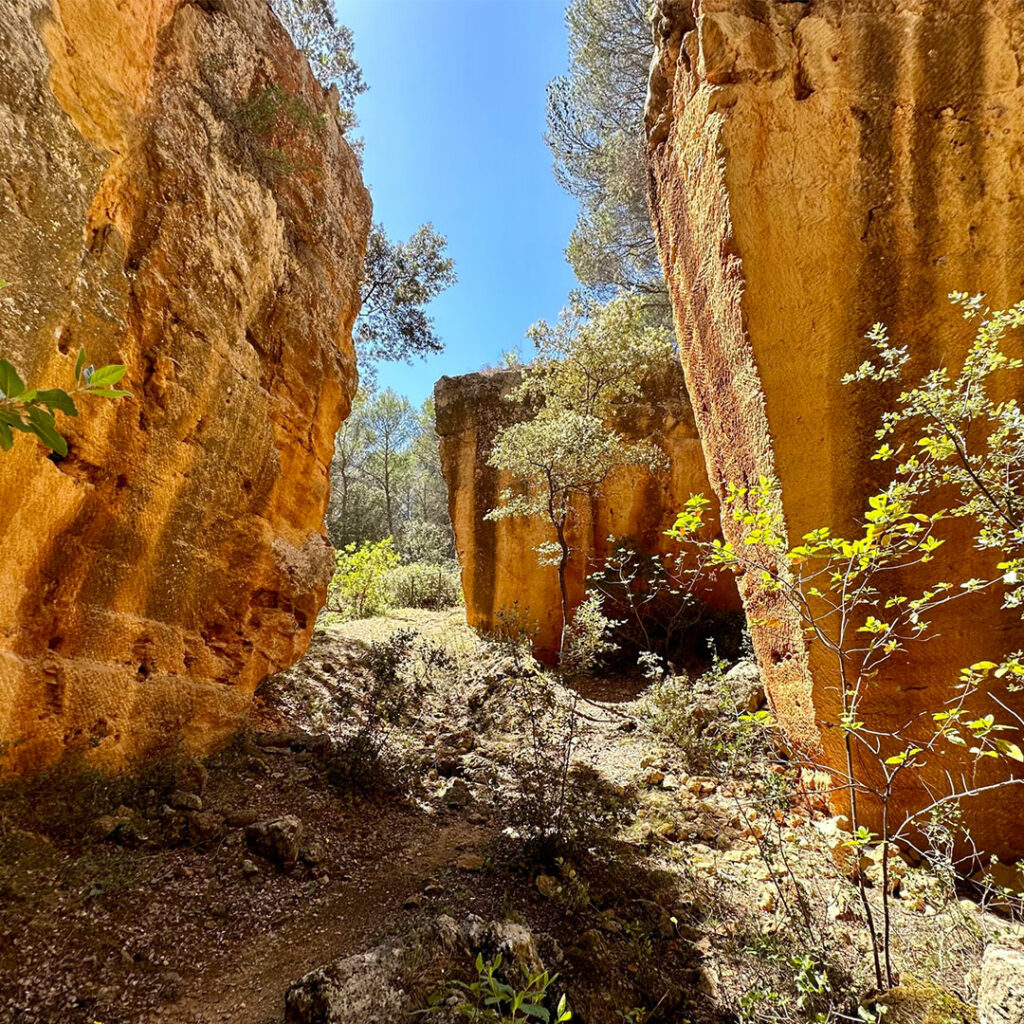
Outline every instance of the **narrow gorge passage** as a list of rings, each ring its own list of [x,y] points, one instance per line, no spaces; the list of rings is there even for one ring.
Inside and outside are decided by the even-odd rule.
[[[0,14],[0,1024],[1024,1024],[1024,6],[1017,0],[1,0]]]

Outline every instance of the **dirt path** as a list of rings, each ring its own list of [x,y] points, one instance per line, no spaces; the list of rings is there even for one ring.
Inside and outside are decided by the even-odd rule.
[[[472,971],[470,955],[497,956],[482,935],[497,922],[520,925],[534,938],[540,960],[561,978],[576,1021],[598,1024],[620,1019],[721,1024],[751,986],[793,986],[788,958],[750,960],[752,941],[776,941],[788,919],[766,869],[760,835],[786,847],[788,872],[849,964],[867,964],[866,935],[848,913],[856,894],[832,861],[828,839],[806,797],[755,821],[750,772],[696,774],[708,761],[711,739],[692,736],[691,720],[718,721],[725,711],[691,686],[652,696],[641,679],[612,675],[576,683],[577,702],[554,681],[517,672],[504,648],[482,646],[453,613],[407,613],[319,631],[302,663],[260,689],[248,734],[202,767],[167,765],[167,774],[129,791],[86,775],[50,778],[47,788],[9,794],[0,807],[0,1021],[34,1024],[280,1024],[288,986],[312,970],[392,940],[420,958],[442,914],[462,930],[464,948],[440,961],[414,959],[417,983],[437,987]],[[388,739],[390,754],[376,761],[376,786],[351,771],[344,740],[397,679],[414,695]],[[535,844],[538,816],[551,815],[554,775],[537,800],[529,769],[545,770],[571,734],[574,789],[564,797],[574,839],[556,853]],[[907,878],[904,957],[927,952],[940,917],[928,890]],[[956,979],[976,960],[977,935],[965,931],[943,969]],[[264,847],[261,830],[290,820],[295,847],[289,858]],[[573,726],[524,697],[524,679],[559,707],[574,706]],[[649,722],[654,714],[675,716],[673,736],[690,736],[691,748],[665,742]]]
[[[485,855],[498,827],[491,818],[484,824],[471,824],[461,815],[443,815],[438,818],[420,818],[395,826],[403,831],[389,853],[361,865],[350,880],[334,882],[326,903],[289,918],[283,925],[254,934],[227,951],[205,970],[197,964],[191,990],[174,1004],[164,1004],[144,1019],[150,1024],[280,1024],[285,992],[290,983],[319,966],[364,950],[408,928],[416,912],[405,905],[441,873],[452,870],[460,854],[474,851]],[[580,687],[582,700],[579,708],[586,735],[587,761],[620,774],[635,771],[638,754],[623,723],[630,720],[639,686],[636,680],[604,679]],[[426,635],[439,628],[432,618],[410,624]],[[336,660],[345,643],[335,636],[330,654]],[[471,888],[476,886],[473,876],[460,873]],[[385,624],[392,629],[406,622],[397,620]],[[448,617],[436,616],[443,627]]]
[[[490,830],[456,821],[447,825],[425,824],[415,829],[398,853],[385,862],[368,865],[356,879],[340,885],[329,902],[315,912],[290,921],[281,929],[258,936],[233,954],[229,962],[214,975],[202,977],[201,989],[172,1006],[159,1007],[147,1020],[154,1024],[280,1024],[286,986],[303,974],[333,960],[364,949],[387,932],[404,913],[403,903],[421,890],[432,874],[453,862],[459,854],[483,847],[490,837]]]

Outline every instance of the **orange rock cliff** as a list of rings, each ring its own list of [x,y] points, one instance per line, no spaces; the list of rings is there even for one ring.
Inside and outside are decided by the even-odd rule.
[[[664,269],[670,284],[687,382],[714,489],[777,476],[791,539],[821,525],[845,532],[875,486],[884,485],[880,464],[870,462],[880,413],[894,405],[898,391],[840,386],[840,378],[870,353],[861,335],[876,321],[887,322],[896,343],[910,345],[914,372],[960,362],[971,335],[945,298],[951,290],[985,291],[997,305],[1024,297],[1024,9],[1014,0],[816,0],[812,3],[754,0],[663,0],[655,18],[656,46],[646,113],[652,206]],[[961,667],[1024,647],[1023,623],[992,594],[933,616],[938,637],[889,664],[860,711],[875,727],[887,728],[943,707]],[[739,581],[768,693],[791,738],[842,765],[841,730],[823,728],[838,712],[833,666],[805,646],[797,620],[750,579]],[[1016,787],[975,797],[964,807],[978,848],[1004,857],[1024,855],[1023,794]],[[944,570],[958,581],[991,569],[991,561],[975,551]],[[903,810],[925,800],[920,789],[900,794]],[[1006,764],[988,767],[977,781],[995,780]],[[723,523],[728,539],[742,541],[741,527]],[[924,777],[941,783],[939,762]]]
[[[0,79],[0,275],[12,284],[0,294],[2,352],[32,385],[70,388],[77,349],[84,344],[92,362],[124,362],[132,399],[81,399],[79,417],[59,422],[71,445],[67,458],[52,457],[24,435],[0,461],[0,771],[33,770],[79,748],[105,766],[119,767],[182,742],[196,752],[210,749],[232,732],[262,677],[293,662],[306,647],[333,566],[323,527],[333,438],[357,382],[351,335],[371,209],[356,158],[335,124],[336,94],[325,94],[264,0],[7,0],[0,9],[4,72]]]
[[[535,652],[549,662],[557,655],[561,625],[561,608],[556,569],[539,565],[535,547],[552,537],[540,519],[484,520],[511,480],[487,463],[495,434],[519,414],[520,406],[505,399],[519,379],[519,371],[503,370],[441,378],[434,389],[436,422],[466,605],[467,622],[475,628],[492,631],[510,617],[536,631]],[[585,576],[622,541],[643,555],[678,554],[680,546],[664,534],[691,493],[710,493],[701,449],[680,369],[671,363],[646,389],[646,402],[631,407],[618,426],[627,438],[652,438],[668,454],[669,470],[655,477],[643,470],[620,470],[609,479],[592,505],[574,518],[571,542],[573,550],[568,575],[570,603],[574,608],[583,600]],[[739,609],[739,597],[731,580],[712,581],[698,593],[711,607],[721,610]]]

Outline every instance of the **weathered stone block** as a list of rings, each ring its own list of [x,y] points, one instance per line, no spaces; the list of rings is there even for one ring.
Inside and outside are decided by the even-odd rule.
[[[512,481],[486,463],[497,432],[519,414],[520,406],[505,399],[519,379],[518,371],[496,371],[442,378],[435,387],[435,404],[442,463],[460,563],[468,624],[489,632],[501,624],[501,617],[512,613],[537,630],[535,651],[547,661],[558,655],[561,609],[556,570],[539,564],[535,547],[554,536],[539,519],[484,520]],[[583,600],[585,577],[621,542],[628,542],[639,554],[679,554],[679,544],[664,535],[692,493],[710,493],[702,453],[680,369],[673,364],[651,378],[644,401],[627,409],[619,426],[626,437],[653,439],[666,451],[669,470],[657,475],[633,468],[614,473],[588,508],[580,508],[569,537],[573,550],[567,580],[572,607]],[[740,607],[732,580],[718,580],[698,593],[713,607],[726,610]]]
[[[660,6],[647,112],[652,207],[664,268],[671,287],[685,374],[714,490],[776,476],[791,539],[823,525],[843,534],[884,478],[884,466],[871,460],[880,413],[895,405],[899,390],[839,385],[870,351],[861,336],[876,321],[886,322],[898,344],[910,344],[914,371],[959,364],[971,335],[945,298],[951,290],[986,291],[998,306],[1024,297],[1024,8],[1012,0],[819,0],[813,4],[772,0],[664,0]],[[1000,658],[1024,645],[1022,622],[992,594],[933,617],[937,638],[892,661],[867,692],[859,715],[884,731],[943,708],[964,665]],[[838,718],[837,671],[825,652],[808,649],[793,610],[750,578],[740,584],[768,694],[791,740],[843,767],[842,730],[821,727]],[[964,805],[977,846],[1006,858],[1024,853],[1020,793],[993,790]],[[956,565],[937,559],[936,578],[965,579],[991,570],[991,559],[959,547]],[[917,786],[900,791],[894,820],[927,800]],[[989,763],[978,771],[979,784],[993,783],[1008,766]],[[931,758],[925,781],[944,786],[941,758]],[[893,580],[896,592],[914,592],[915,578]],[[727,539],[742,542],[743,529],[727,521]]]
[[[0,351],[34,384],[69,387],[80,344],[95,362],[124,362],[132,399],[80,401],[81,416],[63,421],[71,452],[54,459],[24,436],[0,460],[0,729],[3,771],[34,769],[78,747],[112,768],[182,741],[193,750],[208,750],[231,732],[262,677],[289,664],[305,650],[333,565],[322,525],[334,435],[357,382],[351,336],[371,207],[355,157],[336,126],[332,103],[263,0],[52,0],[8,0],[0,6],[0,238],[0,275],[13,283],[0,294]],[[308,117],[259,120],[254,111],[277,96]]]
[[[977,1004],[980,1024],[1024,1024],[1024,951],[991,944],[984,950]]]

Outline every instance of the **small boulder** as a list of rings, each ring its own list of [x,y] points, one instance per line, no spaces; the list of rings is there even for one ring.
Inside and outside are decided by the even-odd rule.
[[[873,1011],[880,1003],[886,1007],[883,1018],[886,1024],[978,1024],[978,1014],[974,1007],[968,1005],[955,993],[931,981],[924,980],[903,974],[898,986],[883,993],[865,997],[866,1009]]]
[[[894,894],[898,892],[903,879],[910,867],[895,847],[887,847],[880,844],[863,851],[858,861],[858,870],[864,873],[874,887],[881,888],[883,879],[883,860],[887,861],[888,891]],[[888,857],[884,856],[888,848]]]
[[[195,793],[182,790],[174,790],[169,797],[168,802],[172,808],[190,811],[202,811],[203,805],[201,797]]]
[[[734,695],[737,705],[748,713],[753,713],[764,705],[766,698],[758,668],[755,662],[748,660],[742,660],[735,665],[724,675],[724,681],[727,691]]]
[[[469,914],[459,929],[471,953],[479,953],[488,961],[500,954],[504,963],[519,970],[524,967],[535,973],[543,969],[534,936],[526,927],[517,922],[503,920],[486,922],[477,915]]]
[[[190,842],[200,845],[215,842],[224,835],[224,821],[221,815],[212,811],[198,811],[188,814],[188,834]]]
[[[279,818],[258,822],[246,828],[246,838],[250,848],[256,853],[270,861],[286,872],[293,870],[298,861],[304,830],[303,824],[296,816],[286,815]]]
[[[1024,950],[990,944],[984,951],[977,1002],[980,1024],[1024,1024]]]
[[[122,805],[115,809],[111,814],[100,816],[92,822],[89,830],[91,838],[97,841],[108,841],[131,847],[136,846],[145,839],[140,830],[141,819],[132,809]]]
[[[827,818],[814,820],[813,824],[836,867],[845,873],[851,873],[854,868],[854,856],[851,847],[847,845],[851,835],[844,826],[847,821],[846,816],[836,816]]]
[[[472,794],[466,781],[461,778],[453,778],[443,791],[441,799],[445,806],[455,809],[467,807],[473,800]]]
[[[463,935],[457,923],[450,915],[443,914],[438,916],[430,926],[426,934],[426,940],[432,948],[438,950],[445,956],[458,956],[461,960],[467,952]]]
[[[265,748],[291,748],[301,745],[303,734],[298,731],[278,731],[274,732],[259,732],[253,735],[253,741],[257,746]]]
[[[130,818],[108,813],[97,818],[89,826],[89,836],[96,841],[116,840],[118,830],[124,825],[130,824]]]
[[[292,984],[285,996],[285,1024],[351,1024],[354,1020],[364,1024],[390,1024],[403,1018],[404,995],[401,985],[404,950],[381,945],[367,952],[345,958],[311,972]]]

